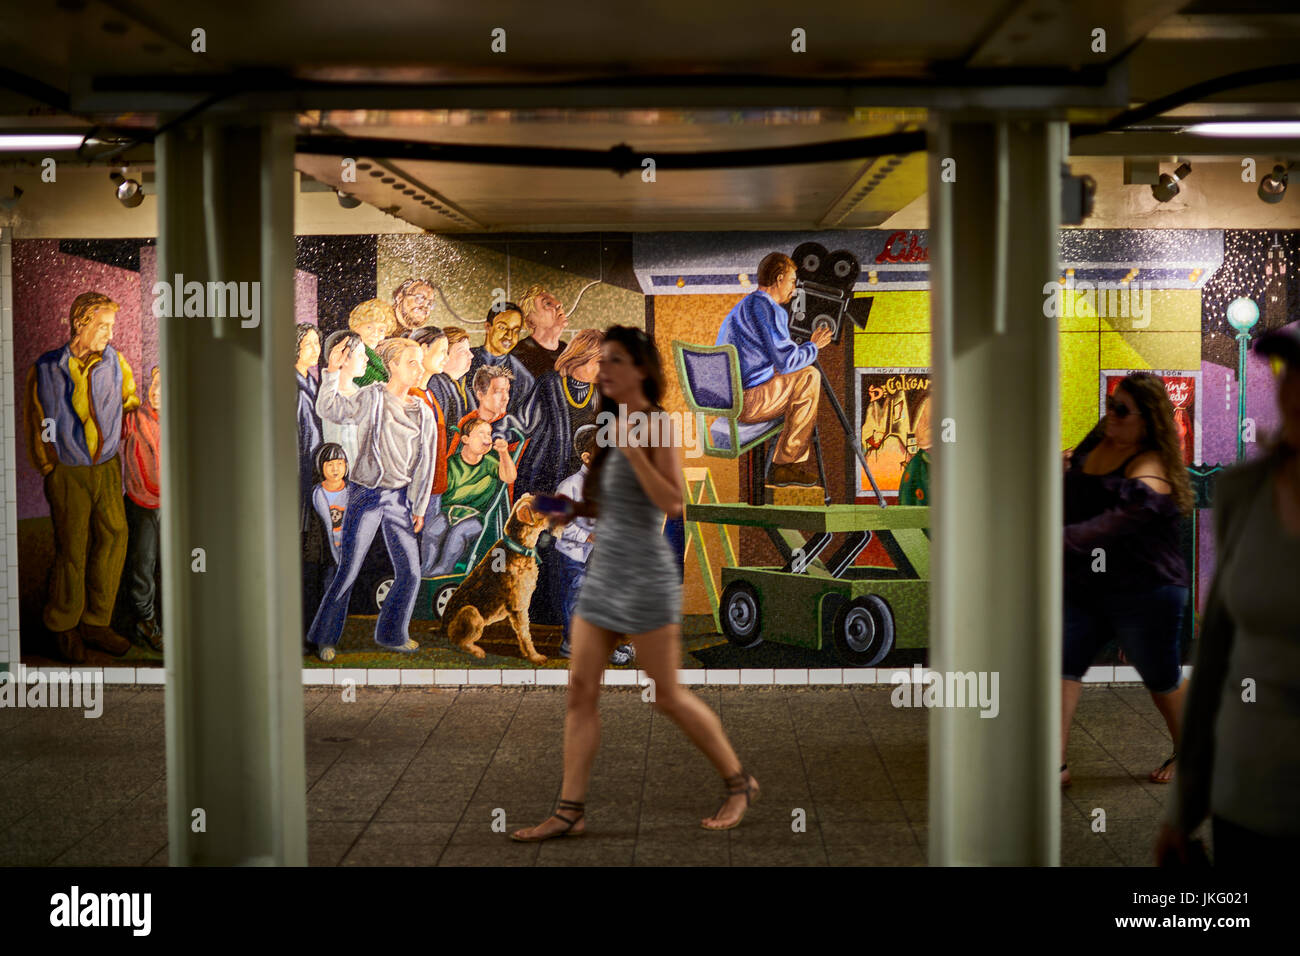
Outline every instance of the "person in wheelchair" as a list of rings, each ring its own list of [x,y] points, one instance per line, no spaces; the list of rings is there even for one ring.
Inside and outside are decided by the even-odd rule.
[[[448,461],[447,488],[442,497],[441,513],[446,525],[430,544],[424,576],[429,577],[452,574],[465,554],[482,535],[491,510],[500,499],[499,493],[516,479],[517,470],[504,437],[493,438],[491,423],[472,412],[463,422],[461,441]]]

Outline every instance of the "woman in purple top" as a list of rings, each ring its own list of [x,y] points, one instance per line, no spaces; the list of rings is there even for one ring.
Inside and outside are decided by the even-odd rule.
[[[1168,727],[1175,753],[1149,776],[1153,783],[1169,783],[1177,751],[1184,691],[1178,641],[1189,594],[1190,576],[1180,545],[1180,521],[1191,510],[1193,498],[1170,402],[1161,379],[1151,373],[1138,372],[1125,376],[1108,399],[1104,422],[1069,456],[1065,480],[1064,662],[1062,696],[1061,783],[1068,786],[1070,778],[1065,758],[1070,728],[1079,699],[1082,677],[1099,651],[1114,638],[1123,655],[1137,670]]]

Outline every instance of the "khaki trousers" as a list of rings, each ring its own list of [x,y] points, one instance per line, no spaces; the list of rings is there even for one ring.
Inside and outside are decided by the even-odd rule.
[[[70,630],[80,623],[109,626],[127,553],[128,537],[119,461],[117,457],[93,466],[56,465],[43,482],[54,526],[55,558],[51,573],[48,600],[43,617],[45,626],[54,633]]]
[[[810,440],[816,422],[820,388],[819,375],[815,367],[810,366],[795,372],[776,376],[761,385],[744,390],[742,411],[738,421],[745,424],[764,421],[784,416],[785,420],[773,458],[773,464],[786,464],[802,461],[808,457]]]

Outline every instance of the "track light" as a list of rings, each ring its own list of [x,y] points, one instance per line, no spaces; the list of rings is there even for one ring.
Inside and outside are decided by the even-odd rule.
[[[351,209],[356,208],[362,204],[361,200],[354,197],[341,191],[336,191],[338,202],[340,206],[346,209]]]
[[[1167,202],[1179,194],[1180,190],[1178,183],[1189,175],[1192,169],[1189,163],[1185,162],[1178,166],[1173,174],[1162,173],[1159,178],[1159,182],[1151,187],[1154,198],[1159,202]]]
[[[139,206],[143,201],[144,196],[142,188],[138,181],[126,178],[123,172],[113,171],[110,175],[110,180],[115,183],[115,196],[126,208],[134,208]]]
[[[1266,176],[1260,181],[1257,192],[1259,198],[1264,202],[1274,204],[1280,202],[1284,197],[1288,184],[1287,169],[1280,165],[1276,165],[1270,174]]]

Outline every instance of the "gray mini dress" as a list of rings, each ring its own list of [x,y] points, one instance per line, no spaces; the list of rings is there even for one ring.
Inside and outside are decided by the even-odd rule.
[[[641,634],[680,621],[682,579],[678,564],[663,530],[665,515],[645,494],[630,462],[618,447],[609,448],[600,476],[599,514],[595,529],[595,540],[574,613],[597,626],[625,635]]]

